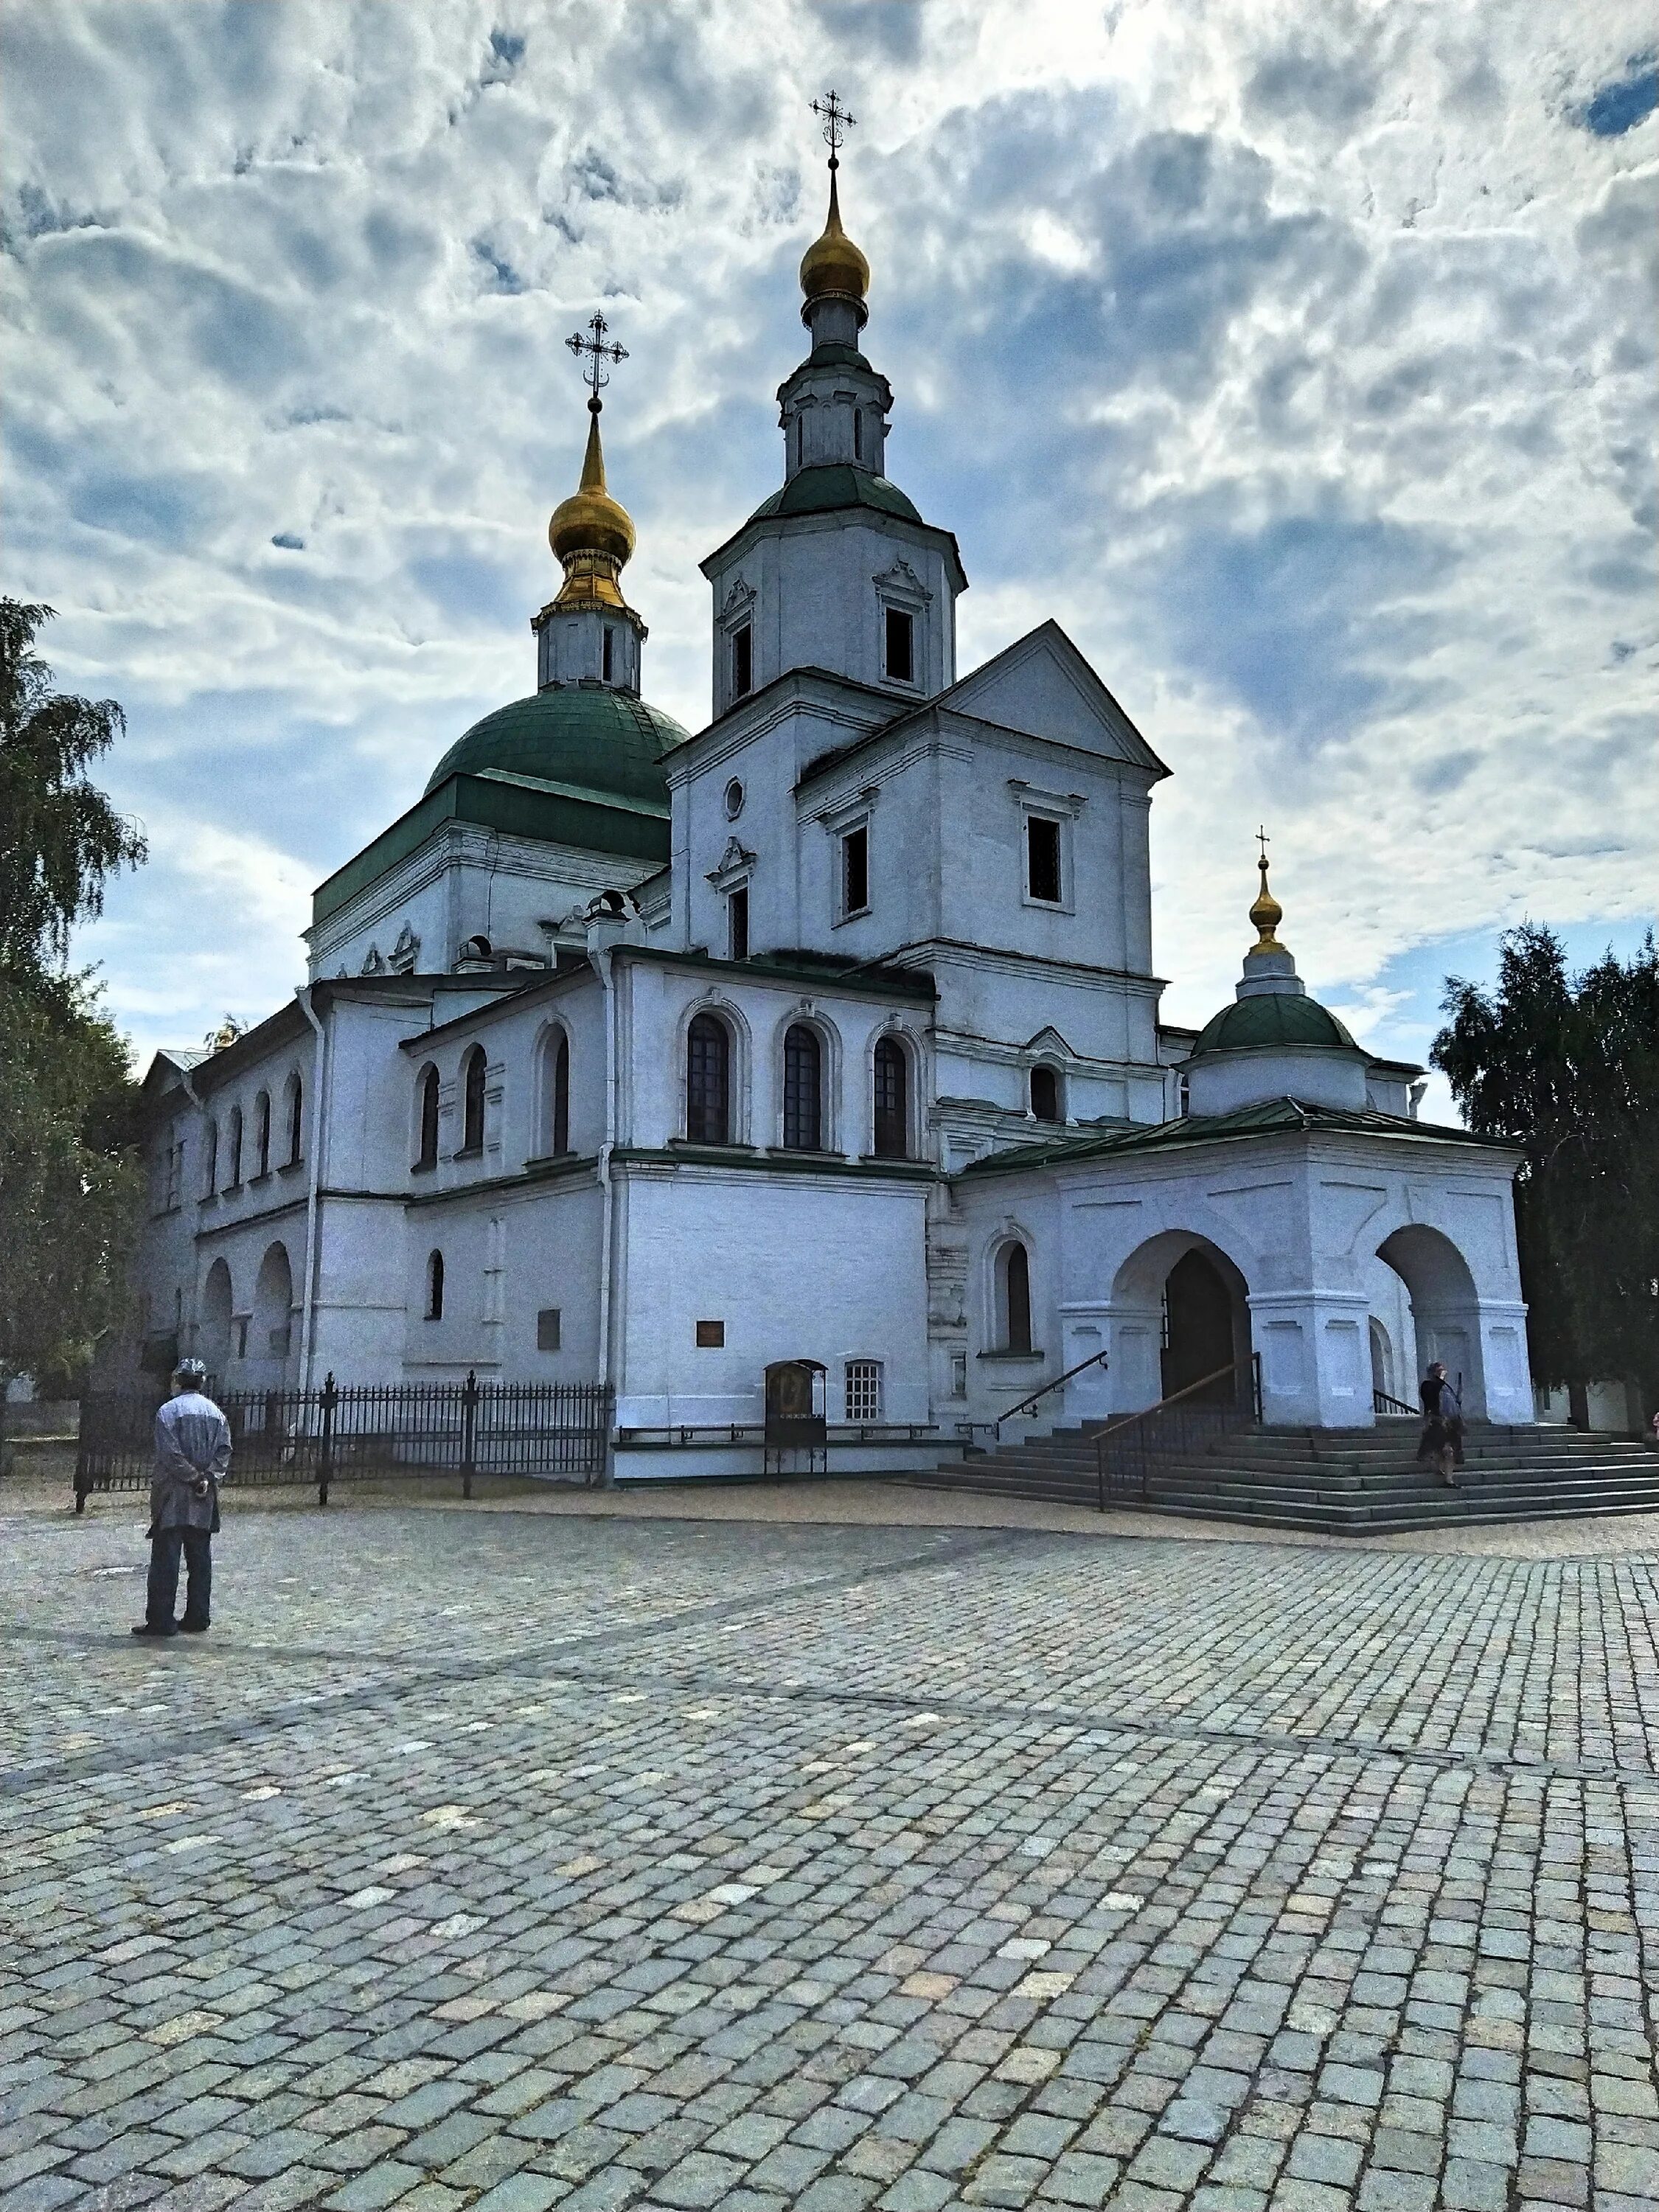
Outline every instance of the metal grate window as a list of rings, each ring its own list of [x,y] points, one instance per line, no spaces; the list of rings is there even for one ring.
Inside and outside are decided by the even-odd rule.
[[[822,1052],[817,1033],[803,1023],[792,1025],[786,1034],[784,1048],[783,1145],[787,1149],[815,1151],[820,1148],[822,1138],[821,1085]]]
[[[689,1028],[687,1048],[687,1136],[691,1141],[722,1145],[730,1141],[730,1038],[722,1022],[707,1013],[696,1015]]]
[[[883,1419],[883,1365],[879,1360],[857,1359],[845,1363],[845,1419],[850,1423],[878,1422]]]

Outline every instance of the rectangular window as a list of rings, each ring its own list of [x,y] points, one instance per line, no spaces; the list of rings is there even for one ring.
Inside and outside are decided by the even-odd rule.
[[[951,1354],[951,1394],[954,1398],[965,1399],[967,1395],[967,1355],[963,1352]]]
[[[725,1325],[723,1320],[696,1320],[695,1326],[695,1341],[697,1348],[723,1348],[725,1342]]]
[[[558,1352],[561,1348],[562,1312],[557,1308],[539,1310],[537,1318],[537,1349],[541,1352]]]
[[[732,634],[731,641],[731,694],[734,700],[748,695],[752,688],[753,675],[752,660],[752,625],[744,623]]]
[[[848,1360],[845,1365],[845,1419],[850,1423],[870,1423],[882,1420],[882,1362],[870,1359]]]
[[[910,612],[889,607],[885,612],[885,667],[888,678],[908,683],[914,681],[914,620]]]
[[[727,904],[729,957],[733,962],[747,960],[749,955],[749,923],[748,895],[746,887],[740,887],[729,893]]]
[[[1060,824],[1055,820],[1031,815],[1026,819],[1027,891],[1031,900],[1050,903],[1062,902]]]
[[[604,628],[602,634],[602,678],[606,684],[613,681],[615,631],[608,625]]]
[[[841,872],[842,910],[844,917],[866,911],[869,904],[868,825],[860,825],[847,831],[841,839]]]

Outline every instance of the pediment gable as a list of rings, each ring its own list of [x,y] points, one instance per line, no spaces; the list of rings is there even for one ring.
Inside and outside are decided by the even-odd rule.
[[[1056,623],[1049,620],[963,678],[939,697],[934,705],[1020,732],[1134,764],[1160,777],[1170,773],[1079,651]]]

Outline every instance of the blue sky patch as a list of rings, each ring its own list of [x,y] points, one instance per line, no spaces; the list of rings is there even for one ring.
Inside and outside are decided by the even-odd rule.
[[[1632,58],[1624,75],[1601,88],[1581,111],[1584,127],[1600,137],[1619,137],[1638,125],[1659,106],[1659,69],[1652,54]]]

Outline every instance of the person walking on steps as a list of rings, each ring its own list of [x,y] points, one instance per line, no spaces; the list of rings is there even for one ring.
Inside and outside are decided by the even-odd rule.
[[[132,1630],[134,1635],[156,1637],[205,1632],[210,1626],[212,1535],[220,1528],[218,1488],[229,1467],[232,1449],[228,1425],[222,1409],[204,1395],[207,1370],[199,1360],[183,1361],[173,1377],[174,1395],[159,1408],[155,1423],[155,1468],[151,1488],[150,1559],[145,1620]],[[189,1575],[183,1620],[173,1619],[182,1550]]]
[[[1432,1458],[1437,1462],[1443,1482],[1449,1486],[1456,1486],[1455,1468],[1462,1464],[1462,1423],[1458,1391],[1449,1377],[1443,1362],[1432,1362],[1419,1387],[1419,1398],[1425,1421],[1417,1455],[1419,1461]]]

